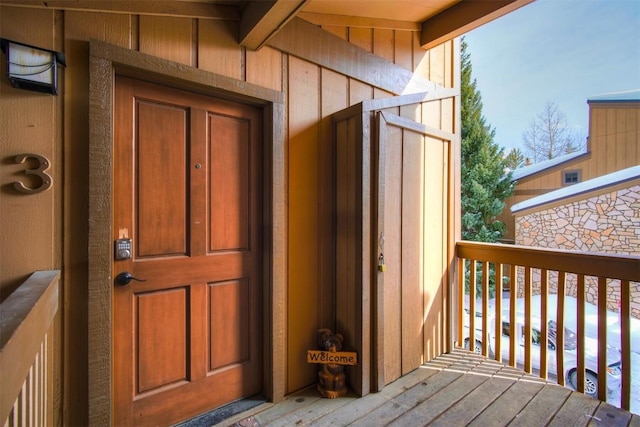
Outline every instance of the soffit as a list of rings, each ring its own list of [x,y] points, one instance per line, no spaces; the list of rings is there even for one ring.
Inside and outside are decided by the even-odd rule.
[[[239,7],[241,27],[239,41],[244,46],[253,49],[259,49],[288,22],[297,15],[304,18],[309,15],[338,17],[340,23],[349,25],[349,20],[367,19],[385,21],[385,28],[391,22],[391,26],[407,29],[407,23],[411,23],[420,29],[420,45],[427,50],[460,35],[529,3],[535,0],[346,0],[245,0],[234,3]],[[227,0],[210,0],[220,4],[230,4]]]
[[[311,0],[303,8],[303,12],[326,14],[383,19],[387,19],[420,23],[432,17],[456,4],[460,0],[346,0]]]
[[[153,0],[122,0],[118,1],[100,0],[0,0],[0,4],[53,9],[79,10],[194,17],[203,18],[240,20],[238,42],[247,48],[258,49],[262,46],[293,18],[300,14],[303,18],[310,15],[339,18],[340,24],[350,26],[349,21],[366,19],[384,21],[385,28],[405,29],[409,27],[419,29],[421,47],[428,49],[460,35],[529,3],[535,0]]]

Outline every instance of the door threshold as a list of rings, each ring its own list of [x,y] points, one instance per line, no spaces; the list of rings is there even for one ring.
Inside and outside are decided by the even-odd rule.
[[[171,427],[210,427],[228,419],[238,414],[252,409],[267,402],[262,395],[257,395],[231,403],[208,412],[199,415],[186,421],[174,425]]]

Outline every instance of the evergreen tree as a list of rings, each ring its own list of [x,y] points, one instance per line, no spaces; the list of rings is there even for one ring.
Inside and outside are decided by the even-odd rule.
[[[524,155],[521,150],[517,148],[513,148],[507,155],[505,159],[506,167],[510,170],[514,170],[519,168],[525,165],[526,159]]]
[[[486,242],[496,242],[504,233],[504,224],[496,219],[505,206],[504,202],[514,191],[503,150],[494,141],[495,131],[488,126],[482,114],[482,99],[475,80],[472,80],[472,67],[466,43],[463,38],[461,52],[461,119],[462,123],[461,160],[461,177],[462,193],[461,197],[462,219],[462,239]]]

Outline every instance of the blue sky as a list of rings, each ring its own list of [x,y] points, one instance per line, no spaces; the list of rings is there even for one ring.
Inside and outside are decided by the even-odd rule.
[[[566,116],[568,123],[574,131],[588,135],[588,98],[605,93],[640,89],[640,0],[538,0],[466,34],[465,38],[471,58],[472,75],[482,96],[483,112],[488,124],[496,131],[495,142],[509,150],[512,146],[522,149],[522,135],[531,122],[543,109],[547,101],[553,101]]]

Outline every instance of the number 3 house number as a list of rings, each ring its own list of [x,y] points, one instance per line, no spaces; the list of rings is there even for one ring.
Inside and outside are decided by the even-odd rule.
[[[15,162],[19,164],[25,163],[26,159],[35,159],[37,168],[25,169],[24,172],[27,175],[34,175],[42,182],[39,186],[35,188],[26,187],[22,182],[17,181],[13,183],[13,187],[18,191],[25,194],[34,194],[48,190],[52,185],[52,177],[46,173],[50,166],[50,162],[46,157],[35,154],[22,154],[15,157]]]

